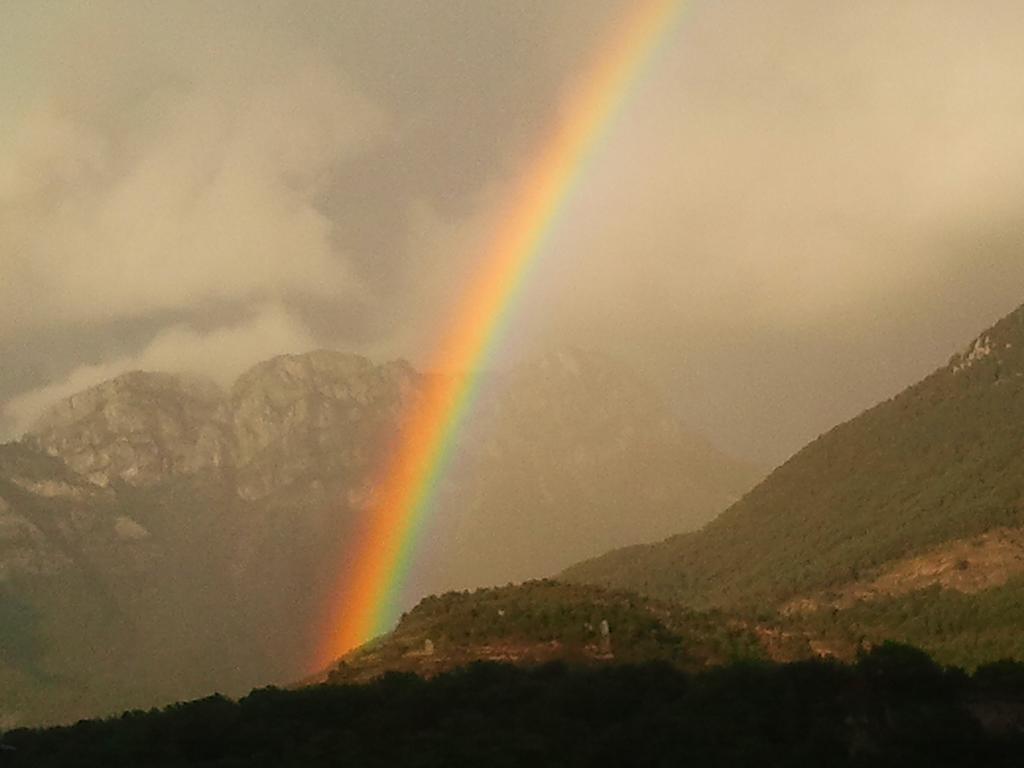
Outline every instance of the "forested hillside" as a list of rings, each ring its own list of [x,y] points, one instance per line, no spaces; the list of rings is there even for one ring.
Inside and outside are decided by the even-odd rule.
[[[854,581],[889,562],[950,540],[969,537],[997,527],[1018,527],[1024,520],[1024,307],[981,335],[970,347],[928,378],[812,442],[701,531],[671,538],[662,543],[619,550],[569,569],[564,577],[636,590],[696,606],[751,606],[775,604],[804,593]]]
[[[812,656],[806,637],[795,632],[787,637],[743,617],[717,612],[698,612],[628,593],[543,580],[502,587],[449,593],[427,597],[403,617],[395,630],[352,652],[310,682],[367,682],[388,671],[403,671],[429,677],[478,661],[498,661],[530,666],[558,659],[588,666],[659,661],[690,671],[741,660],[790,660]]]

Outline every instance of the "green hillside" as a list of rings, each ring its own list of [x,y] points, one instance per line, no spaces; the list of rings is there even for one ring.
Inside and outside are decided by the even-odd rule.
[[[784,630],[813,637],[825,647],[849,648],[889,641],[901,642],[924,648],[939,662],[969,669],[1007,659],[1024,660],[1024,580],[1017,578],[1005,585],[976,594],[965,594],[935,587],[896,597],[860,602],[841,611],[820,611],[783,620]]]
[[[585,585],[571,585],[542,579],[517,585],[449,593],[425,598],[403,617],[394,631],[350,653],[323,674],[306,682],[368,682],[389,671],[412,672],[427,678],[481,660],[532,666],[556,660],[586,665],[636,663],[661,661],[689,671],[740,660],[795,659],[811,656],[807,640],[795,635],[787,642],[778,642],[778,633],[765,634],[764,628],[740,617],[716,611],[700,612],[626,593]]]
[[[1003,319],[944,367],[912,387],[813,441],[704,529],[653,545],[618,550],[568,569],[562,578],[633,590],[696,607],[760,608],[863,579],[896,560],[926,551],[942,543],[973,536],[997,528],[1015,528],[1024,525],[1024,307]]]

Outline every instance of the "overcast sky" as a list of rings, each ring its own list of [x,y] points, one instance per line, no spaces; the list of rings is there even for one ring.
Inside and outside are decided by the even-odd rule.
[[[257,359],[323,346],[422,362],[459,285],[472,273],[518,174],[549,132],[567,88],[631,3],[618,0],[336,0],[293,2],[189,2],[0,0],[0,402],[8,435],[24,427],[47,401],[129,368],[201,371],[226,382]],[[668,392],[681,415],[724,447],[767,465],[781,460],[809,439],[922,376],[1024,299],[1024,10],[1018,0],[691,0],[678,33],[633,94],[569,205],[516,314],[506,358],[567,344],[595,348],[630,360]]]

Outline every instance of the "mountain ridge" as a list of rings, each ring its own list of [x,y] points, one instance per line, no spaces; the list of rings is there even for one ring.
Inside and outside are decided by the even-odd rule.
[[[883,576],[887,565],[944,547],[967,546],[971,540],[997,530],[1019,531],[1024,522],[1024,330],[1024,306],[999,321],[929,376],[813,440],[704,528],[653,544],[621,549],[575,565],[561,575],[569,581],[631,590],[698,608],[755,609],[780,606]],[[963,568],[985,568],[980,557],[973,567],[965,554]]]
[[[7,717],[78,716],[199,694],[216,687],[234,693],[261,682],[297,680],[314,654],[316,632],[348,555],[344,545],[363,513],[375,471],[426,378],[402,361],[378,365],[358,356],[324,351],[276,357],[257,365],[225,390],[167,374],[130,373],[58,402],[23,441],[0,447],[0,615],[35,615],[33,635],[0,629],[0,650],[32,647],[25,663],[0,666],[0,713]],[[544,575],[586,554],[709,518],[753,480],[753,472],[690,435],[630,371],[575,352],[490,376],[481,384],[477,418],[460,434],[460,460],[439,489],[433,526],[422,541],[411,584],[420,594]],[[651,467],[636,469],[637,454],[656,459]],[[694,457],[690,471],[679,471],[680,456]]]

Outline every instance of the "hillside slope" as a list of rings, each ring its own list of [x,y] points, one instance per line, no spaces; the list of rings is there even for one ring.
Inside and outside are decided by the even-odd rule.
[[[698,532],[676,536],[658,544],[621,549],[567,569],[564,579],[629,589],[699,607],[760,607],[777,604],[879,575],[888,563],[1000,528],[1015,529],[1024,524],[1024,311],[1022,307],[979,336],[967,349],[924,380],[810,443],[718,518]]]
[[[697,612],[635,595],[584,585],[568,585],[547,579],[512,585],[428,596],[402,618],[395,630],[347,654],[334,665],[301,684],[367,682],[389,672],[409,672],[428,678],[481,660],[531,666],[557,660],[583,665],[610,665],[661,660],[683,669],[695,670],[739,660],[789,660],[814,656],[807,637],[792,632],[784,637],[777,629],[719,612]]]

